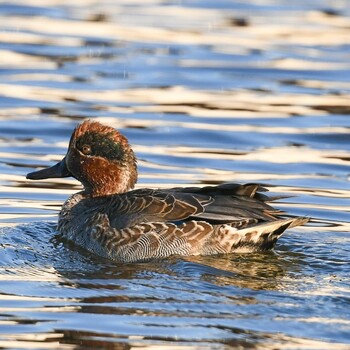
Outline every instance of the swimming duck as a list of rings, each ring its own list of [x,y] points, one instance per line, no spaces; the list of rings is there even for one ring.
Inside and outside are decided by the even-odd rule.
[[[286,229],[305,224],[309,219],[302,217],[285,219],[280,217],[280,212],[268,204],[273,199],[262,193],[267,190],[258,184],[224,184],[217,186],[174,188],[164,190],[147,188],[132,190],[137,180],[137,167],[135,155],[125,136],[113,128],[88,119],[75,128],[70,140],[67,154],[61,161],[52,167],[29,173],[27,179],[35,180],[59,177],[73,177],[80,181],[85,189],[72,195],[64,204],[60,212],[58,222],[58,230],[61,235],[88,250],[103,257],[122,262],[132,262],[172,256],[209,255],[242,252],[264,251],[273,248],[277,240]]]

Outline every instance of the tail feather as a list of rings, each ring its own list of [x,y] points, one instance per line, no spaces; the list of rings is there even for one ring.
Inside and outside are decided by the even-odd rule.
[[[286,229],[291,228],[302,225],[308,222],[310,218],[304,217],[296,217],[298,218],[286,219],[278,220],[257,225],[248,227],[235,232],[241,237],[239,241],[235,240],[231,248],[231,252],[242,252],[265,251],[273,248],[278,239],[283,233]]]

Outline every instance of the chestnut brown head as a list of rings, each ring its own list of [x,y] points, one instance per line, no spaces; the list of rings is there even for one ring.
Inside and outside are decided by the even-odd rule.
[[[55,177],[63,177],[72,176],[81,182],[84,186],[86,195],[94,197],[117,193],[123,193],[133,188],[137,180],[137,169],[135,156],[126,138],[118,131],[113,128],[94,121],[85,121],[76,127],[70,139],[68,151],[66,155],[61,162],[52,167],[28,174],[27,179],[43,179]]]

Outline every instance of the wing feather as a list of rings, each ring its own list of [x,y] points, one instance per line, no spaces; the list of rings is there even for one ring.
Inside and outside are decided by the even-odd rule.
[[[220,224],[238,222],[248,219],[253,219],[260,222],[276,220],[280,212],[266,203],[271,199],[266,194],[260,193],[267,191],[264,187],[256,184],[241,185],[237,184],[226,184],[218,186],[208,186],[201,188],[192,187],[184,188],[176,188],[165,190],[139,189],[122,194],[109,196],[109,201],[102,197],[100,207],[96,198],[92,199],[90,204],[85,204],[93,210],[106,214],[113,228],[121,229],[143,223],[156,222],[167,222],[180,224],[189,221],[206,221],[211,224]]]

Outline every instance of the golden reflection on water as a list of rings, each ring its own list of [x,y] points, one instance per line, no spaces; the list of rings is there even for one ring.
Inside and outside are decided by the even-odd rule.
[[[295,115],[326,115],[324,109],[330,106],[337,106],[339,110],[348,108],[350,95],[345,93],[340,96],[322,94],[324,95],[285,94],[281,95],[268,93],[256,93],[252,91],[220,92],[215,91],[201,92],[178,87],[166,89],[150,88],[146,89],[118,90],[76,90],[72,89],[68,91],[64,89],[21,85],[18,79],[16,85],[0,84],[0,90],[4,96],[22,98],[31,100],[57,102],[64,100],[74,99],[78,101],[92,101],[106,104],[111,102],[126,103],[131,104],[136,103],[145,105],[132,106],[127,108],[118,108],[118,112],[134,112],[183,113],[193,116],[216,117],[252,117],[256,118],[263,117],[279,117]],[[35,81],[35,75],[30,79]],[[50,74],[46,80],[51,80]]]

